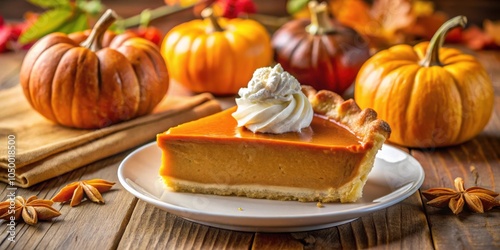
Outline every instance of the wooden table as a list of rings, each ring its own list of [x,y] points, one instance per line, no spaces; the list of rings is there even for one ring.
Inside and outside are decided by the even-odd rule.
[[[415,193],[405,200],[388,208],[360,218],[350,223],[322,230],[292,233],[259,233],[231,231],[201,225],[188,221],[159,209],[138,199],[128,192],[118,183],[117,170],[119,163],[132,151],[130,150],[89,165],[64,175],[39,184],[27,189],[18,189],[18,194],[24,196],[37,195],[48,200],[62,187],[71,182],[83,179],[102,178],[117,182],[111,191],[103,195],[107,203],[103,205],[88,202],[77,207],[57,203],[53,206],[63,214],[50,222],[42,222],[33,227],[21,222],[16,228],[16,244],[7,241],[6,221],[0,226],[2,231],[0,249],[12,248],[17,249],[160,249],[296,249],[368,248],[441,249],[500,249],[500,208],[496,208],[485,214],[476,214],[466,211],[459,215],[454,215],[448,210],[442,210],[427,206],[419,191]],[[470,171],[470,166],[475,166],[479,174],[478,184],[483,187],[500,191],[500,52],[493,51],[474,52],[486,68],[493,80],[496,95],[494,114],[485,130],[477,137],[461,145],[446,148],[426,150],[404,149],[419,161],[425,170],[426,178],[420,190],[441,186],[453,187],[454,177],[463,177],[467,187],[474,183],[474,178]],[[24,54],[20,53],[0,54],[0,89],[6,89],[18,84],[20,64]],[[2,199],[7,193],[7,185],[2,183],[0,189]]]

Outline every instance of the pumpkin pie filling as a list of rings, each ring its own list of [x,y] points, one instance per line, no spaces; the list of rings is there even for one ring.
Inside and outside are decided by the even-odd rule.
[[[381,128],[382,132],[361,137],[343,125],[322,114],[315,114],[310,127],[304,129],[300,132],[276,134],[253,133],[245,128],[237,127],[236,122],[230,115],[235,108],[176,127],[157,136],[157,142],[162,151],[162,162],[159,174],[163,179],[167,187],[175,191],[225,195],[230,195],[281,200],[315,201],[330,202],[353,202],[360,198],[367,176],[373,165],[375,155],[390,131],[387,125],[379,120],[372,121],[374,126],[368,129]],[[370,119],[371,115],[365,115],[362,119]]]
[[[376,113],[370,109],[362,110],[351,100],[346,101],[331,91],[317,91],[308,86],[296,85],[291,92],[271,82],[265,90],[277,89],[279,93],[288,93],[279,97],[274,97],[262,92],[263,84],[248,84],[259,88],[249,94],[272,99],[272,103],[248,102],[236,99],[238,106],[204,118],[177,126],[157,136],[157,142],[162,151],[162,162],[159,173],[168,188],[174,191],[224,195],[230,195],[281,200],[315,201],[328,202],[354,202],[362,196],[362,190],[373,165],[376,153],[391,133],[388,124],[376,118]],[[275,112],[276,106],[282,107],[286,111]],[[275,100],[285,96],[286,104]],[[282,75],[282,71],[273,69],[278,73]],[[275,80],[267,74],[260,74]],[[281,119],[291,117],[291,120]]]
[[[372,145],[362,144],[356,136],[346,129],[334,122],[317,115],[313,119],[312,125],[299,133],[295,132],[280,134],[273,134],[253,133],[245,128],[237,127],[236,122],[230,115],[236,110],[232,108],[215,115],[176,127],[158,137],[158,144],[163,150],[163,163],[160,172],[168,186],[175,186],[175,180],[185,180],[202,184],[253,185],[322,189],[341,186],[352,179],[357,173],[356,168],[364,154]],[[347,159],[350,155],[350,159],[338,163],[344,166],[344,171],[331,171],[331,166],[324,164],[333,158]],[[302,175],[306,169],[308,175]]]

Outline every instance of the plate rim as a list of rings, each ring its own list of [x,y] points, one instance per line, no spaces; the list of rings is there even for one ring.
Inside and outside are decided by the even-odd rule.
[[[425,178],[425,173],[420,163],[411,155],[391,145],[385,144],[383,146],[400,152],[407,156],[409,161],[413,161],[413,165],[416,169],[418,173],[418,178],[412,181],[410,186],[403,192],[385,202],[376,202],[341,211],[327,211],[323,213],[318,213],[303,215],[290,215],[284,214],[279,216],[273,215],[264,215],[260,216],[245,214],[237,215],[217,213],[202,211],[189,207],[180,206],[155,198],[150,197],[138,190],[128,183],[127,179],[124,175],[127,163],[131,158],[147,149],[151,147],[157,147],[157,143],[154,141],[141,146],[130,153],[121,161],[117,171],[119,181],[124,188],[133,195],[138,198],[161,209],[165,210],[182,218],[202,224],[220,225],[219,227],[224,228],[224,225],[230,226],[229,230],[235,230],[233,225],[226,223],[217,223],[221,219],[227,220],[242,219],[251,219],[257,222],[271,220],[288,220],[308,218],[313,219],[324,218],[328,217],[332,218],[349,215],[349,218],[340,219],[336,221],[350,221],[361,216],[373,213],[373,212],[384,209],[398,203],[412,195],[420,188]],[[185,214],[199,216],[208,216],[212,219],[202,221],[185,216]],[[335,220],[328,220],[323,224],[330,224],[336,222]],[[237,197],[227,196],[228,199],[235,198],[240,198],[245,199],[245,197]],[[393,194],[397,189],[386,195]],[[192,195],[204,195],[202,194],[191,194]],[[205,195],[209,198],[212,195]],[[399,187],[403,187],[409,183]],[[236,226],[239,228],[244,226]],[[273,228],[267,226],[265,228]],[[312,225],[304,227],[311,227]],[[191,193],[185,193],[188,195]]]

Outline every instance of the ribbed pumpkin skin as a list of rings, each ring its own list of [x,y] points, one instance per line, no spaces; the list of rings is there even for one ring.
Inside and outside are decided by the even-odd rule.
[[[38,41],[28,52],[21,67],[20,80],[25,96],[34,109],[48,119],[64,126],[87,129],[100,128],[149,113],[162,99],[168,90],[169,80],[167,69],[159,50],[154,44],[144,39],[136,37],[117,35],[107,32],[103,40],[103,48],[95,52],[78,44],[87,38],[89,32],[75,34],[68,35],[61,33],[54,33],[46,36]]]
[[[218,95],[229,95],[236,94],[241,87],[246,87],[256,69],[270,65],[272,61],[272,50],[270,42],[270,37],[264,27],[255,21],[237,18],[233,19],[218,18],[218,22],[224,31],[213,31],[211,20],[207,19],[201,20],[193,20],[176,26],[167,33],[162,44],[162,54],[165,60],[172,79],[194,92],[208,92]]]
[[[275,53],[275,61],[281,64],[284,69],[296,77],[301,84],[310,85],[317,89],[327,89],[341,94],[354,83],[355,78],[358,71],[370,55],[367,43],[353,30],[331,21],[337,32],[330,34],[314,35],[309,33],[305,28],[312,23],[309,19],[298,19],[288,22],[276,31],[272,38],[272,42]]]
[[[373,108],[378,114],[381,119],[389,123],[392,129],[392,133],[389,141],[405,146],[422,148],[448,146],[462,143],[472,138],[481,132],[488,122],[492,113],[494,101],[494,92],[491,81],[487,73],[480,63],[472,56],[452,48],[439,48],[439,56],[442,66],[436,66],[424,67],[419,64],[425,56],[429,42],[422,42],[413,47],[409,45],[397,45],[376,54],[367,61],[358,73],[355,85],[355,100],[361,108]]]

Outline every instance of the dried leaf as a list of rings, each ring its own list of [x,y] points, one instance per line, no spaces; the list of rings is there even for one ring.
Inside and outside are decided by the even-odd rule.
[[[415,17],[412,12],[412,5],[411,0],[376,0],[373,4],[371,12],[373,18],[378,22],[379,22],[382,30],[387,33],[394,33],[400,29],[409,26],[413,22]]]
[[[402,42],[406,39],[401,31],[415,22],[415,16],[412,12],[411,0],[374,0],[372,6],[368,5],[364,0],[331,0],[332,11],[337,20],[347,26],[351,27],[364,36],[368,38],[371,46],[375,48],[385,47],[391,44]]]
[[[435,33],[439,28],[445,22],[449,19],[448,15],[442,12],[435,12],[428,15],[417,15],[415,22],[404,29],[405,34],[410,35],[428,40],[430,40]],[[459,30],[462,28],[456,28]]]
[[[465,45],[470,48],[474,50],[493,49],[498,49],[500,48],[500,44],[497,44],[492,36],[486,33],[480,28],[474,25],[472,25],[467,28],[467,29],[463,31],[463,35],[462,38]]]
[[[373,21],[375,21],[370,12],[370,6],[363,0],[331,0],[330,4],[333,15],[342,23],[359,31],[363,34],[372,33],[377,31],[375,30],[370,30],[375,27]]]
[[[485,21],[484,19],[483,26],[484,30],[487,35],[491,36],[496,45],[499,45],[500,47],[500,21],[496,21],[494,22],[490,20],[486,19]]]

